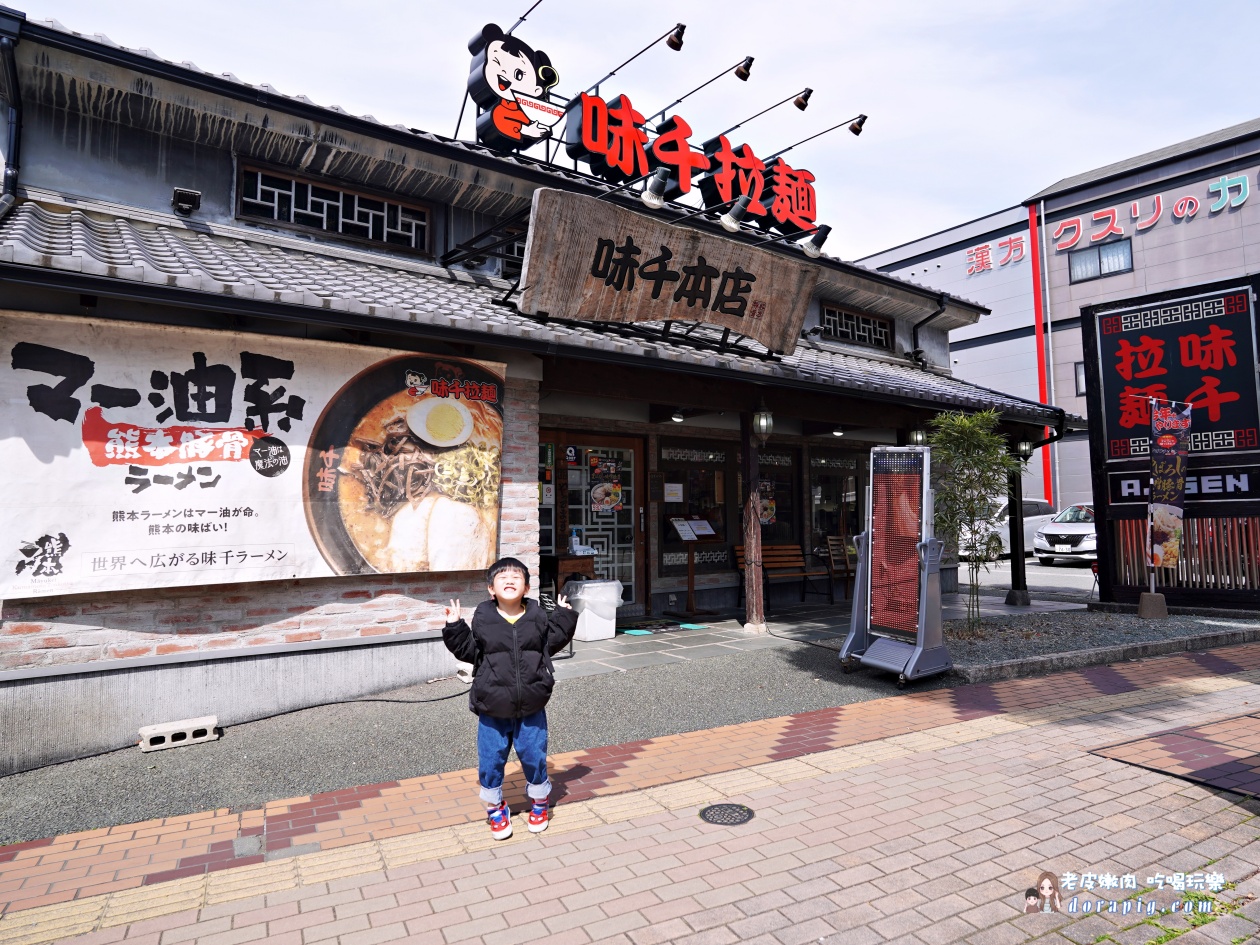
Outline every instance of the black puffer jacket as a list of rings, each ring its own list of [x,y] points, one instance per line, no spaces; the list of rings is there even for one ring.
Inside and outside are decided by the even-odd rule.
[[[550,615],[533,599],[526,598],[524,614],[512,625],[502,618],[493,599],[481,603],[475,610],[471,628],[462,618],[445,626],[443,636],[445,644],[456,659],[474,665],[474,678],[469,698],[471,712],[498,718],[520,718],[533,714],[546,706],[554,686],[552,656],[568,645],[575,632],[578,616],[573,610],[559,607]]]

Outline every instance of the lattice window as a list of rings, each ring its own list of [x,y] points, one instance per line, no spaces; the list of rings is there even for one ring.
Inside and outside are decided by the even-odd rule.
[[[892,351],[895,333],[893,322],[885,319],[853,313],[838,309],[822,307],[821,324],[824,337]]]
[[[726,459],[726,453],[722,451],[673,448],[661,448],[661,456],[663,460],[706,463],[724,463]]]
[[[242,174],[239,215],[419,252],[427,252],[430,211],[424,208],[402,204],[327,185],[251,168],[244,168]]]

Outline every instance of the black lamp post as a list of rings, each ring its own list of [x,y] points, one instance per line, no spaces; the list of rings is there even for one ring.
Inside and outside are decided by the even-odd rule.
[[[1033,451],[1032,442],[1022,439],[1016,446],[1016,453],[1022,461],[1019,469],[1012,472],[1008,478],[1008,524],[1010,539],[1011,569],[1011,587],[1004,602],[1013,606],[1029,606],[1032,602],[1027,588],[1024,531],[1024,516],[1022,486],[1023,465],[1030,457]]]

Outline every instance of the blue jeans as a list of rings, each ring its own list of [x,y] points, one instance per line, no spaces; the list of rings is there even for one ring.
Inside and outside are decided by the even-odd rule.
[[[479,717],[477,737],[480,796],[489,806],[501,803],[505,766],[510,752],[514,745],[527,781],[527,796],[533,800],[546,800],[551,790],[547,772],[548,727],[545,709],[519,719],[501,719],[483,715]]]

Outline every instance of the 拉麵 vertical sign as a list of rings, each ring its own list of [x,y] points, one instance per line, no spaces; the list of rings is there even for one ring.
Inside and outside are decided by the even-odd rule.
[[[1154,402],[1151,409],[1150,555],[1152,567],[1176,567],[1180,556],[1188,449],[1190,434],[1192,405]]]
[[[758,341],[773,352],[793,352],[819,275],[817,266],[689,228],[676,226],[590,197],[544,188],[535,191],[518,307],[524,312],[571,320],[628,323],[669,321],[712,324]]]

